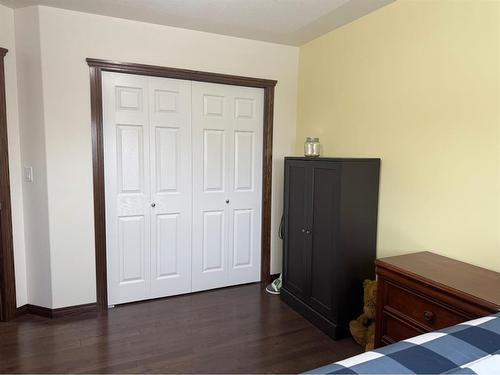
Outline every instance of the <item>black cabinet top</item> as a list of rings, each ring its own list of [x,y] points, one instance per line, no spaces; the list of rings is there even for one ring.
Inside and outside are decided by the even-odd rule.
[[[376,161],[380,162],[382,160],[379,158],[365,158],[333,157],[294,157],[289,156],[284,158],[286,159],[284,160],[291,160],[312,161],[321,161],[340,162],[351,161],[349,162],[356,161],[364,162],[371,161]]]

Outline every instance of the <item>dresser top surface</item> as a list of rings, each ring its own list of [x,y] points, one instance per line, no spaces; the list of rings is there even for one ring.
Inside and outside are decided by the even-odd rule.
[[[318,161],[341,162],[357,162],[355,161],[362,162],[379,162],[382,160],[379,158],[368,158],[334,157],[308,157],[302,156],[304,157],[292,156],[288,156],[284,158],[286,159],[284,160],[289,160],[312,161]]]
[[[411,276],[438,287],[455,290],[488,302],[497,306],[500,311],[500,273],[499,273],[426,251],[404,255],[381,258],[376,260],[377,267],[384,268]]]

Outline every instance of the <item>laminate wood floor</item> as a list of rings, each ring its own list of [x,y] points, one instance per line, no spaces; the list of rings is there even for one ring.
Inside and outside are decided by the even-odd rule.
[[[0,372],[61,373],[73,372],[165,373],[295,373],[308,370],[360,353],[362,349],[350,338],[334,342],[279,299],[264,292],[259,284],[247,285],[194,294],[119,306],[104,314],[92,313],[50,320],[45,318],[29,315],[22,316],[11,322],[0,324]]]

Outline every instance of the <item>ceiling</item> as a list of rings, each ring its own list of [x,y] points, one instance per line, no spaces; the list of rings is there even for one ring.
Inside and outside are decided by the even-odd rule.
[[[35,5],[41,5],[158,24],[246,38],[298,46],[369,13],[395,0],[0,0],[0,4],[13,8],[20,8]]]

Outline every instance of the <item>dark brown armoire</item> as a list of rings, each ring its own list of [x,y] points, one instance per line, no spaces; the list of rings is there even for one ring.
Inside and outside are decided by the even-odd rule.
[[[282,299],[330,336],[335,339],[344,337],[349,334],[349,321],[356,318],[363,311],[363,280],[375,278],[374,262],[376,254],[378,200],[380,159],[286,157],[285,162],[284,202],[283,281],[281,295]]]

